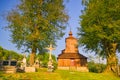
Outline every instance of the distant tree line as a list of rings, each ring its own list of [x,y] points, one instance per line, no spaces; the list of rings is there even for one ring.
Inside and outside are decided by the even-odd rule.
[[[8,50],[5,49],[0,46],[0,60],[10,60],[8,59],[14,60],[18,60],[18,61],[23,59],[23,55],[18,53],[14,51]]]

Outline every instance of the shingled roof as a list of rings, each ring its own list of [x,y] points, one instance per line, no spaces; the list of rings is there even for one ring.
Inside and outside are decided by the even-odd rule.
[[[79,53],[63,53],[58,55],[58,59],[72,59],[70,58],[79,59],[85,58],[84,59],[88,58]]]

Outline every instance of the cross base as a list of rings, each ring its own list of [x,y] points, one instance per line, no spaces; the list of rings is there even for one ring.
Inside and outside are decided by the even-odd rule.
[[[52,61],[52,60],[51,58],[48,62],[48,72],[53,72],[54,68]]]

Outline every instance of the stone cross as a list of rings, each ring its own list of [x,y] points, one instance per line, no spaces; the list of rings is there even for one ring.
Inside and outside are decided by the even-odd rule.
[[[49,54],[49,60],[53,59],[52,58],[51,55],[52,54],[52,50],[56,49],[52,47],[52,44],[50,44],[50,46],[46,48],[46,49],[50,51]]]

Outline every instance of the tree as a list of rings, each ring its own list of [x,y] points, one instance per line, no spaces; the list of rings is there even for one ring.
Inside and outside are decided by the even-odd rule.
[[[41,54],[43,50],[44,52],[44,48],[48,46],[51,43],[55,44],[56,40],[63,36],[63,31],[65,28],[65,23],[67,22],[68,18],[67,14],[66,14],[64,9],[63,0],[29,0],[21,0],[21,3],[16,7],[18,8],[13,10],[7,15],[7,19],[9,23],[9,24],[7,28],[11,31],[11,36],[12,40],[11,41],[15,44],[16,44],[19,49],[23,47],[24,47],[25,51],[27,51],[31,52],[30,57],[30,65],[32,66],[34,64],[34,60],[36,52],[39,51]]]
[[[10,59],[18,60],[18,61],[22,60],[23,56],[23,55],[16,53],[18,52],[7,50],[5,49],[0,46],[0,60],[8,60],[10,56],[12,58]]]
[[[118,63],[116,55],[116,51],[120,52],[120,13],[120,0],[83,0],[84,4],[83,4],[85,8],[83,11],[83,13],[80,17],[81,21],[80,20],[81,27],[78,28],[79,32],[78,33],[79,37],[80,35],[79,42],[86,50],[88,50],[96,52],[96,54],[100,55],[106,58],[107,60],[107,66],[105,71],[109,72],[116,72],[117,63]]]

